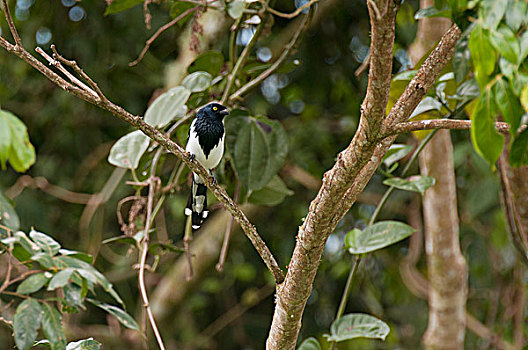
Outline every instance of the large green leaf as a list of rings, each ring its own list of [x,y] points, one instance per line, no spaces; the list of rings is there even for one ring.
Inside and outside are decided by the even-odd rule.
[[[101,348],[102,344],[96,341],[92,338],[87,338],[89,339],[85,339],[74,342],[71,342],[67,344],[66,350],[98,350]]]
[[[175,119],[185,116],[187,109],[186,103],[191,93],[186,87],[181,86],[177,86],[160,95],[149,107],[146,112],[144,118],[145,122],[157,128],[162,128]]]
[[[2,169],[5,169],[11,144],[11,132],[7,117],[3,116],[5,112],[0,111],[0,165]]]
[[[117,13],[126,10],[144,2],[146,0],[114,0],[110,2],[105,11],[105,15],[107,15]]]
[[[191,73],[199,71],[203,71],[207,72],[213,76],[217,76],[222,68],[224,63],[224,58],[221,52],[217,51],[207,51],[200,54],[187,69],[188,73]]]
[[[148,147],[149,143],[149,138],[139,130],[127,134],[119,139],[112,147],[108,159],[109,163],[117,167],[135,169],[138,167],[141,157]]]
[[[505,21],[508,26],[514,31],[518,31],[522,23],[525,19],[527,10],[527,4],[525,0],[509,0],[508,3],[505,15]]]
[[[498,30],[491,30],[490,41],[491,43],[500,54],[510,62],[515,64],[519,63],[520,53],[520,47],[519,42],[515,35],[509,28],[505,26],[501,26]]]
[[[482,23],[479,20],[476,24],[470,35],[469,44],[469,48],[471,55],[471,57],[474,67],[476,79],[482,89],[489,81],[488,77],[494,70],[497,57],[496,52],[490,41],[489,35],[489,31],[483,27]]]
[[[4,169],[5,167],[5,160],[7,159],[15,171],[20,172],[26,171],[31,165],[35,163],[36,156],[34,147],[30,142],[26,127],[22,121],[13,114],[7,111],[0,110],[0,118],[2,122],[0,125],[1,128],[8,127],[8,132],[4,129],[1,136],[10,132],[9,141],[10,139],[10,144],[6,154],[5,150],[7,144],[6,140],[0,141],[0,163]]]
[[[494,96],[498,107],[501,112],[504,119],[507,122],[511,125],[510,133],[515,134],[521,123],[521,118],[524,113],[524,111],[519,99],[513,93],[508,82],[503,78],[502,78],[496,82],[494,86],[495,92]]]
[[[48,254],[48,255],[53,256],[58,253],[61,247],[60,244],[51,237],[43,233],[36,231],[32,229],[29,234],[30,238],[35,242],[40,249]]]
[[[117,319],[121,324],[130,329],[137,330],[139,331],[139,327],[135,320],[127,313],[123,310],[113,305],[103,303],[93,299],[87,299],[88,301],[102,309],[117,318]]]
[[[434,185],[435,179],[431,177],[427,176],[412,176],[406,179],[395,177],[384,180],[383,184],[397,188],[403,190],[417,192],[423,195],[427,189]]]
[[[67,268],[65,269],[60,271],[54,275],[49,284],[47,290],[50,291],[63,287],[67,284],[69,283],[70,278],[72,274],[75,270],[72,268]]]
[[[411,235],[416,230],[409,225],[395,221],[381,221],[365,228],[363,231],[356,229],[349,232],[346,237],[345,242],[346,247],[351,254],[359,254],[368,253],[388,246],[404,239]]]
[[[50,343],[51,350],[66,350],[66,337],[65,337],[61,321],[61,315],[55,307],[47,303],[42,303],[42,308],[44,311],[44,315],[42,321],[42,328],[45,336]]]
[[[497,132],[495,128],[495,120],[498,110],[492,90],[488,88],[484,90],[483,94],[478,100],[477,104],[474,109],[471,117],[472,121],[471,128],[471,138],[476,151],[494,167],[495,163],[499,157],[503,147],[503,141],[504,137]]]
[[[479,13],[479,17],[482,18],[484,27],[488,29],[492,30],[496,28],[505,14],[508,3],[508,0],[482,0],[480,7]]]
[[[325,335],[329,341],[334,341],[339,342],[362,337],[369,338],[376,338],[384,340],[390,331],[389,326],[384,322],[370,315],[358,313],[344,315],[333,322],[331,326],[331,335]]]
[[[35,300],[31,298],[28,298],[19,305],[16,310],[13,322],[14,338],[18,349],[25,350],[32,347],[37,335],[37,332],[40,327],[43,316],[43,311],[39,303]]]
[[[35,292],[41,289],[47,282],[51,278],[51,273],[47,272],[45,273],[39,273],[31,275],[24,280],[17,288],[16,292],[20,294],[30,294]]]
[[[294,194],[294,192],[287,188],[287,187],[278,175],[275,175],[269,183],[265,185],[262,189],[252,192],[248,200],[251,203],[259,205],[267,205],[272,206],[280,204],[286,197]]]
[[[322,349],[320,344],[318,340],[316,338],[312,337],[305,339],[298,348],[297,350],[320,350]]]
[[[200,92],[205,90],[209,88],[211,84],[212,78],[213,78],[211,74],[205,71],[197,71],[190,74],[184,78],[181,84],[183,86],[192,92]]]
[[[509,157],[509,161],[512,166],[516,167],[524,165],[528,165],[528,129],[526,129],[517,136],[511,146]]]
[[[0,193],[0,224],[7,227],[13,231],[18,231],[20,224],[19,218],[17,214],[12,205],[11,201]],[[4,231],[0,226],[0,234]],[[8,232],[3,232],[6,233]]]
[[[235,169],[240,180],[247,187],[249,191],[254,191],[262,188],[271,181],[283,164],[288,148],[287,136],[281,124],[277,121],[272,120],[265,117],[252,117],[240,115],[240,112],[235,112],[233,116],[226,121],[226,144]]]

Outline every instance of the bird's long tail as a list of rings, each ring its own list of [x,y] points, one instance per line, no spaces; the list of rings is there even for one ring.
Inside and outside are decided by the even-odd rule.
[[[193,173],[193,179],[191,187],[191,193],[190,193],[185,211],[185,216],[191,216],[192,227],[194,231],[195,230],[199,229],[201,225],[208,215],[207,204],[207,188],[200,177]]]

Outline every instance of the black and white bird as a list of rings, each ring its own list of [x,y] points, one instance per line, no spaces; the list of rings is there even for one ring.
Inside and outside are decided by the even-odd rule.
[[[186,147],[186,151],[190,153],[192,161],[196,160],[209,171],[215,183],[215,179],[212,170],[219,164],[224,152],[224,138],[225,134],[224,119],[229,113],[226,107],[217,103],[210,103],[198,111],[190,127],[188,141]],[[208,216],[207,203],[207,188],[202,180],[197,174],[193,174],[193,179],[190,194],[185,212],[185,216],[191,216],[192,228],[195,230],[199,229],[204,220]]]

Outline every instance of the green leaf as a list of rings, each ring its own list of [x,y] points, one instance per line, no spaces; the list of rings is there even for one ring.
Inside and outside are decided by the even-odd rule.
[[[35,163],[36,156],[34,147],[30,142],[26,127],[22,121],[13,114],[6,111],[0,110],[0,119],[3,119],[3,125],[7,124],[9,126],[10,138],[10,146],[7,155],[7,159],[15,171],[20,172],[25,172],[31,165]],[[0,156],[0,160],[5,159],[5,155]],[[3,162],[1,162],[3,166]]]
[[[187,109],[186,103],[191,93],[188,89],[182,86],[177,86],[160,95],[149,107],[146,112],[144,118],[145,122],[157,128],[162,128],[175,119],[185,116]]]
[[[146,0],[113,0],[107,7],[104,15],[106,16],[107,15],[117,13],[126,10],[144,2]]]
[[[510,132],[511,134],[515,134],[519,127],[521,122],[521,118],[524,113],[523,107],[520,101],[513,93],[508,82],[503,78],[502,78],[496,82],[494,86],[495,92],[495,100],[498,107],[501,112],[503,117],[505,121],[511,125]]]
[[[0,224],[9,228],[13,231],[18,231],[20,224],[19,218],[17,214],[12,205],[11,201],[0,193]],[[2,230],[0,227],[0,233]]]
[[[139,327],[135,320],[127,313],[121,309],[113,305],[103,303],[93,299],[87,299],[88,301],[102,309],[117,318],[120,323],[127,328],[139,331]]]
[[[463,81],[467,75],[469,70],[470,53],[468,47],[469,42],[467,36],[462,39],[456,44],[453,59],[453,69],[455,77],[456,82],[459,83]]]
[[[49,284],[47,289],[48,291],[52,291],[58,288],[60,288],[64,286],[69,283],[70,278],[72,274],[75,270],[72,268],[67,268],[65,269],[60,271],[54,275]]]
[[[31,261],[32,260],[39,263],[42,267],[46,269],[50,269],[54,267],[56,267],[52,257],[46,252],[40,252],[35,254],[31,257]]]
[[[237,19],[241,17],[246,7],[246,2],[242,0],[233,0],[228,4],[228,8],[227,11],[230,17],[234,18],[232,19]]]
[[[490,41],[489,35],[489,31],[483,27],[482,23],[478,21],[470,35],[469,44],[469,48],[471,55],[471,57],[474,67],[476,79],[480,87],[483,88],[489,80],[488,76],[494,71],[495,65],[497,58],[497,54]]]
[[[427,176],[411,176],[410,178],[404,179],[397,177],[390,178],[383,181],[383,184],[397,188],[403,190],[417,192],[423,195],[427,189],[434,185],[435,179],[431,177]]]
[[[298,348],[297,350],[320,350],[322,349],[320,344],[318,340],[316,338],[312,337],[305,339]]]
[[[339,342],[362,337],[369,338],[376,338],[384,340],[390,331],[389,326],[384,322],[372,316],[365,314],[356,313],[354,314],[347,314],[334,321],[331,326],[331,335],[325,335],[329,341],[334,341]]]
[[[11,144],[11,132],[7,117],[6,118],[1,110],[0,112],[0,165],[3,170],[5,170],[9,152]]]
[[[193,8],[196,4],[180,1],[175,1],[172,5],[170,9],[170,15],[173,19],[179,16],[189,9]],[[182,18],[177,22],[178,26],[182,26],[195,14],[191,12]]]
[[[222,68],[224,63],[224,58],[221,52],[217,51],[206,51],[199,55],[187,69],[188,73],[191,73],[199,71],[203,71],[207,72],[213,76],[217,76]]]
[[[522,90],[521,92],[520,101],[521,104],[524,109],[524,111],[528,113],[528,85],[526,85]]]
[[[192,73],[184,78],[181,84],[183,86],[192,92],[199,92],[208,89],[211,85],[212,78],[211,74],[205,71],[197,71]]]
[[[14,246],[13,255],[20,261],[27,261],[41,249],[33,242],[29,239],[25,233],[21,231],[17,231],[13,236],[15,237],[18,244]]]
[[[137,243],[135,239],[129,236],[124,235],[120,236],[112,237],[101,242],[104,244],[113,243],[121,243],[128,244],[133,246],[137,246]]]
[[[351,254],[361,254],[370,252],[381,249],[404,239],[411,235],[416,230],[409,225],[395,221],[381,221],[365,228],[363,231],[356,229],[349,232],[346,237],[345,242],[346,247]]]
[[[43,316],[43,311],[39,303],[35,299],[28,298],[19,305],[16,310],[13,322],[14,336],[15,342],[18,349],[23,350],[29,349],[32,347],[37,335],[37,332],[40,327]]]
[[[36,243],[38,247],[49,255],[53,256],[58,253],[61,247],[59,243],[49,236],[43,233],[36,231],[32,229],[29,234],[30,238]]]
[[[287,188],[287,187],[279,176],[275,175],[270,182],[261,189],[256,191],[252,192],[248,200],[251,203],[259,205],[265,205],[274,206],[280,204],[286,197],[294,194],[294,192]]]
[[[30,294],[35,292],[41,289],[47,282],[51,278],[45,275],[52,276],[48,273],[38,273],[29,276],[17,287],[16,292],[20,294]]]
[[[150,141],[148,137],[140,131],[138,130],[127,134],[119,139],[112,147],[108,159],[109,163],[115,166],[123,168],[136,169],[143,154],[147,149]]]
[[[63,287],[64,297],[61,301],[62,303],[62,308],[64,312],[72,313],[79,312],[79,308],[85,310],[86,308],[83,303],[83,299],[84,299],[87,293],[83,293],[83,287],[79,286],[75,284],[68,284]],[[73,276],[77,276],[75,272]]]
[[[502,151],[504,137],[497,132],[495,128],[495,119],[498,109],[491,89],[486,89],[478,100],[477,104],[473,110],[471,118],[472,119],[471,130],[471,137],[475,149],[484,159],[488,161],[493,168]]]
[[[71,342],[67,344],[66,350],[97,350],[101,349],[102,344],[96,341],[92,338],[91,338],[80,340],[76,342]]]
[[[527,10],[527,5],[525,0],[509,0],[508,3],[505,15],[505,21],[508,26],[514,31],[518,31],[522,23],[525,18]]]
[[[271,181],[283,164],[287,153],[288,145],[286,133],[281,124],[277,121],[272,120],[265,117],[253,117],[243,116],[240,111],[233,111],[231,117],[226,120],[226,144],[237,175],[246,188],[251,192],[262,188]]]
[[[424,8],[417,11],[414,17],[417,20],[425,18],[442,17],[452,18],[451,17],[451,10],[447,8],[443,9],[439,9],[433,6],[425,8]]]
[[[89,254],[82,252],[65,249],[60,249],[59,252],[61,255],[73,257],[77,259],[79,259],[88,263],[91,264],[93,263],[93,256]]]
[[[385,154],[382,161],[385,165],[385,166],[389,167],[396,162],[403,158],[413,149],[413,145],[397,144],[393,144]]]
[[[518,135],[512,143],[509,155],[509,160],[510,164],[514,167],[518,167],[524,165],[528,165],[528,129],[526,129]]]
[[[498,30],[492,30],[490,37],[490,42],[501,55],[510,62],[515,64],[519,62],[520,52],[520,46],[518,41],[513,32],[509,28],[505,26],[501,26]]]
[[[63,329],[61,322],[61,316],[56,308],[47,303],[42,303],[42,308],[44,311],[44,315],[42,321],[42,327],[45,337],[50,341],[50,345],[52,350],[62,350],[66,349],[66,338],[64,334]]]
[[[421,114],[428,112],[432,110],[440,111],[442,107],[442,105],[440,101],[439,100],[435,98],[430,96],[426,96],[418,105],[413,112],[409,118],[410,119],[415,117]]]
[[[483,0],[481,3],[479,13],[479,17],[483,19],[483,26],[487,29],[493,30],[496,29],[499,23],[505,14],[508,3],[508,0]]]

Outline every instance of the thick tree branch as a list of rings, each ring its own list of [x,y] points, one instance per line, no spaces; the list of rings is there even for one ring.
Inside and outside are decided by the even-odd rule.
[[[191,162],[187,153],[180,145],[170,139],[167,135],[148,124],[139,116],[135,116],[107,99],[95,96],[85,90],[71,84],[47,67],[28,52],[21,45],[13,46],[6,45],[5,41],[0,41],[0,45],[9,52],[13,53],[44,75],[50,80],[64,90],[70,92],[81,99],[108,111],[120,119],[140,130],[151,139],[164,147],[171,153],[175,155],[179,158],[195,173],[204,179],[206,185],[236,220],[252,243],[259,254],[272,274],[277,284],[282,282],[284,278],[282,271],[265,243],[259,235],[255,228],[249,221],[245,215],[229,196],[225,190],[217,184],[212,184],[209,180],[209,173],[197,162]],[[8,22],[12,20],[7,12],[5,12]],[[2,0],[6,8],[6,0]]]
[[[471,127],[471,120],[438,119],[434,119],[430,120],[422,120],[399,123],[392,126],[385,136],[390,136],[398,134],[421,130],[445,129],[458,130],[469,130]],[[509,124],[502,122],[496,122],[495,127],[498,132],[505,134],[509,134]]]

